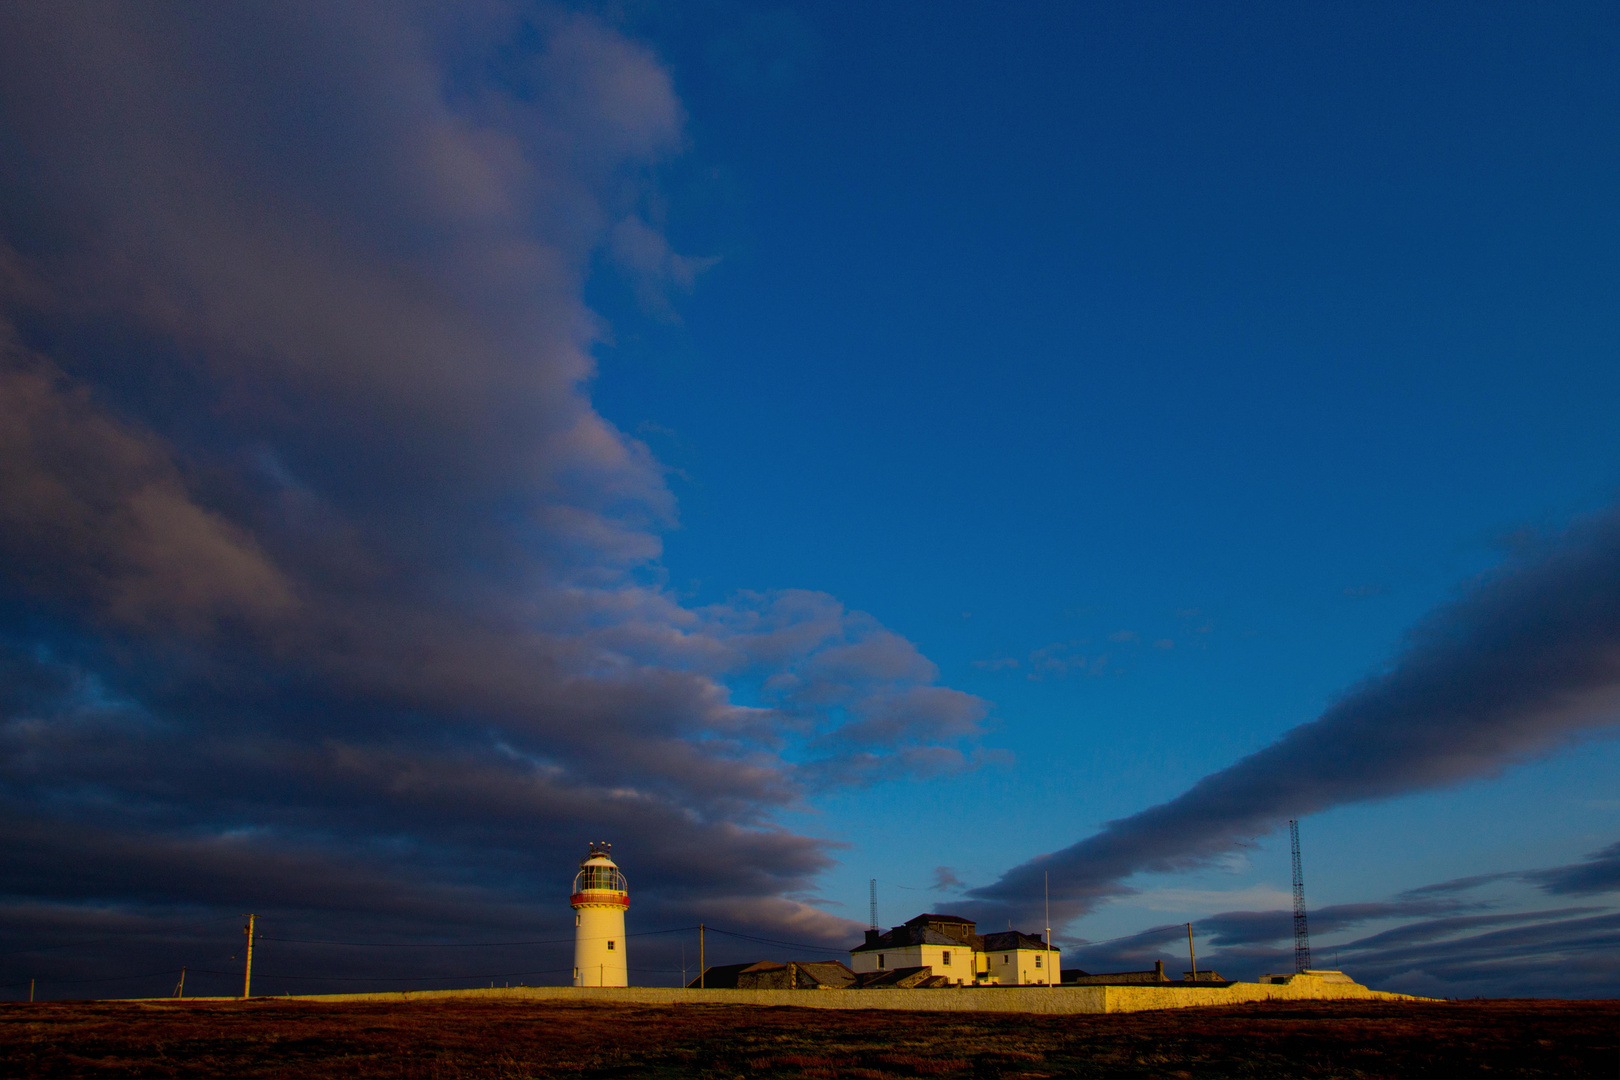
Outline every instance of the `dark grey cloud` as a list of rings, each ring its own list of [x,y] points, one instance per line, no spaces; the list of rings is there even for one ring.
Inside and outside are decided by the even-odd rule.
[[[1450,911],[1442,900],[1432,906],[1399,900],[1391,902],[1331,906],[1310,912],[1316,967],[1339,968],[1373,988],[1445,997],[1543,995],[1605,997],[1620,991],[1620,962],[1615,961],[1614,946],[1620,939],[1620,916],[1598,907],[1422,917],[1426,911]],[[1221,913],[1196,921],[1194,931],[1207,942],[1198,951],[1198,968],[1241,980],[1293,969],[1291,911]],[[1146,969],[1161,960],[1172,975],[1190,968],[1184,924],[1169,924],[1105,942],[1064,942],[1064,965],[1094,972]],[[1398,920],[1402,925],[1333,945],[1321,938],[1366,923]]]
[[[1543,996],[1608,997],[1620,992],[1620,961],[1616,960],[1616,946],[1620,946],[1620,913],[1587,914],[1591,907],[1478,918],[1476,922],[1443,919],[1432,925],[1419,924],[1352,942],[1340,948],[1340,965],[1355,970],[1362,981],[1392,989],[1450,996]],[[1458,933],[1497,923],[1518,923],[1483,933]]]
[[[1440,912],[1459,910],[1466,906],[1456,900],[1402,900],[1393,902],[1367,902],[1324,906],[1308,911],[1309,926],[1313,933],[1328,934],[1368,922],[1431,915]],[[1239,911],[1221,913],[1198,920],[1194,926],[1200,934],[1209,935],[1214,946],[1221,947],[1264,943],[1293,939],[1293,913],[1290,909],[1263,912]]]
[[[1620,515],[1611,510],[1522,555],[1472,584],[1459,599],[1437,610],[1409,633],[1406,646],[1386,670],[1353,687],[1321,716],[1286,733],[1277,742],[1203,779],[1171,801],[1112,822],[1092,837],[1011,870],[995,883],[973,891],[988,922],[1006,908],[1030,912],[1028,897],[1040,896],[1043,875],[1050,875],[1053,902],[1068,918],[1085,911],[1136,873],[1188,870],[1291,819],[1336,806],[1397,796],[1485,777],[1620,721]],[[1569,881],[1604,879],[1601,866]]]
[[[1526,872],[1523,877],[1548,893],[1568,895],[1589,894],[1620,891],[1620,841],[1590,854],[1583,862],[1563,866]]]
[[[21,3],[0,10],[0,671],[1,950],[98,925],[173,927],[203,911],[256,909],[282,924],[409,934],[553,923],[572,862],[586,838],[615,839],[646,923],[731,920],[810,940],[842,940],[853,924],[814,902],[813,885],[837,846],[780,828],[774,815],[826,787],[971,767],[985,703],[938,684],[938,670],[909,642],[819,592],[769,590],[694,609],[662,586],[660,534],[679,519],[662,464],[591,407],[592,345],[609,331],[582,299],[589,273],[618,274],[655,318],[695,283],[706,259],[674,250],[656,226],[658,170],[686,149],[683,109],[657,56],[595,17],[550,7],[288,4],[272,8]]]
[[[1509,871],[1470,876],[1427,885],[1403,891],[1400,895],[1404,898],[1416,898],[1467,891],[1501,881],[1516,878],[1519,872]]]
[[[1612,908],[1602,903],[1540,910],[1498,910],[1512,902],[1513,891],[1496,890],[1469,899],[1463,895],[1499,883],[1532,884],[1549,893],[1567,881],[1592,894],[1611,891],[1602,874],[1616,847],[1610,846],[1575,864],[1544,869],[1503,871],[1405,889],[1391,900],[1327,906],[1309,910],[1315,966],[1343,968],[1361,981],[1383,988],[1439,996],[1516,996],[1549,994],[1596,997],[1620,993],[1620,964],[1604,954],[1618,933]],[[1206,960],[1228,977],[1249,978],[1266,972],[1292,970],[1292,910],[1222,912],[1196,921],[1193,928],[1207,941]],[[1123,942],[1138,955],[1151,952],[1157,937],[1153,933]],[[1398,924],[1360,937],[1342,941],[1343,931],[1374,923]],[[1097,947],[1106,955],[1123,943],[1109,942]]]

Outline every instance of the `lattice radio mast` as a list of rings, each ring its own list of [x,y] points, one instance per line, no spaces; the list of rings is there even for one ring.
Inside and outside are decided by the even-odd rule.
[[[1294,913],[1293,919],[1295,944],[1295,973],[1301,973],[1311,968],[1309,937],[1303,882],[1298,820],[1289,820],[1291,842]]]
[[[877,900],[876,879],[870,879],[870,928],[873,932],[878,930]]]

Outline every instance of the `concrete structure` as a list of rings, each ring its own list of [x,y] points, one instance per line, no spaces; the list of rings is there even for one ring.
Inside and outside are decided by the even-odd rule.
[[[1038,937],[1014,931],[977,935],[975,922],[952,915],[923,914],[885,933],[869,929],[863,943],[850,951],[850,966],[858,976],[901,969],[926,968],[930,976],[941,978],[955,986],[1052,984],[1060,977],[1060,953]]]
[[[812,990],[819,989],[837,990],[877,988],[945,988],[957,985],[944,977],[934,975],[930,967],[921,966],[876,970],[857,973],[838,961],[760,961],[749,963],[713,966],[687,984],[687,989],[732,989],[753,990],[776,989]]]
[[[1067,985],[1175,985],[1164,972],[1164,961],[1155,961],[1155,967],[1149,970],[1102,973],[1089,973],[1079,969],[1069,969],[1062,972],[1062,984]],[[1217,984],[1226,985],[1231,983],[1212,970],[1202,969],[1195,974],[1190,971],[1183,972],[1179,983]],[[1273,977],[1267,976],[1266,981]]]
[[[1164,970],[1164,961],[1155,961],[1155,968],[1150,970],[1103,973],[1089,973],[1079,969],[1072,969],[1062,972],[1062,983],[1072,985],[1112,985],[1165,984],[1171,982]]]
[[[1269,1000],[1361,1000],[1406,1001],[1435,1000],[1373,991],[1336,972],[1317,971],[1283,977],[1286,983],[1232,983],[1227,985],[1174,983],[1164,985],[983,987],[956,989],[854,989],[823,993],[798,990],[734,990],[728,989],[523,987],[506,989],[386,992],[303,996],[289,1000],[343,1002],[363,1001],[402,1002],[456,999],[509,999],[670,1006],[677,1005],[792,1006],[822,1009],[1029,1013],[1053,1015],[1114,1013],[1177,1008],[1222,1006]],[[196,998],[186,1002],[236,999]]]
[[[1300,973],[1280,974],[1267,974],[1260,977],[1260,983],[1267,985],[1292,985],[1295,980],[1303,980],[1308,983],[1318,979],[1325,984],[1336,985],[1343,984],[1358,985],[1341,971],[1321,969],[1308,969]],[[1201,981],[1205,973],[1199,971],[1199,977]]]
[[[628,987],[628,980],[624,914],[628,907],[628,896],[625,878],[610,857],[610,844],[593,842],[576,876],[570,902],[575,912],[575,951],[573,981],[574,987]]]
[[[785,962],[761,961],[753,963],[709,967],[699,979],[692,980],[687,989],[722,988],[752,990],[843,990],[857,985],[857,975],[839,961],[795,961]]]

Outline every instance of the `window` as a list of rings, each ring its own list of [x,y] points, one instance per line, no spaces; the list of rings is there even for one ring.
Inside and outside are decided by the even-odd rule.
[[[1038,954],[1034,959],[1034,965],[1036,969],[1040,969],[1042,966],[1042,957]],[[610,946],[611,949],[611,943]]]
[[[1010,962],[1010,957],[1004,954],[1003,961],[1004,966]]]
[[[942,966],[951,966],[951,950],[942,950]]]
[[[615,951],[615,944],[616,944],[614,940],[607,940],[607,951]]]
[[[581,924],[581,915],[576,911],[575,924],[578,928]]]
[[[577,966],[574,969],[574,978],[577,984],[580,977],[580,970]]]
[[[877,954],[877,967],[880,971],[885,968],[885,959],[884,954]]]

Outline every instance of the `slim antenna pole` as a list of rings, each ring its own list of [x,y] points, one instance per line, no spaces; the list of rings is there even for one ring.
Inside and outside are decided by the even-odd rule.
[[[249,922],[244,929],[247,940],[245,956],[244,987],[242,996],[244,1000],[251,996],[251,972],[255,917],[252,913],[248,915]]]
[[[1295,973],[1301,973],[1311,968],[1311,961],[1308,926],[1303,882],[1298,820],[1289,820],[1291,845],[1293,894],[1294,902]]]
[[[1190,962],[1191,968],[1191,981],[1196,983],[1198,978],[1197,974],[1196,961],[1191,924],[1190,922],[1186,924],[1188,937]]]
[[[877,903],[877,891],[876,889],[877,879],[873,878],[870,882],[870,928],[875,932],[878,928]]]
[[[1050,899],[1049,878],[1049,872],[1043,872],[1043,877],[1045,896],[1045,943],[1047,950],[1047,964],[1048,970],[1046,978],[1049,986],[1053,985],[1050,968],[1052,959],[1051,954]]]

